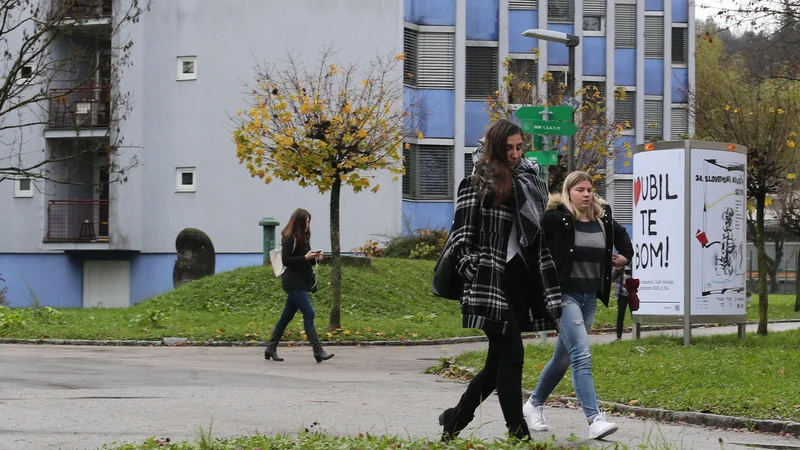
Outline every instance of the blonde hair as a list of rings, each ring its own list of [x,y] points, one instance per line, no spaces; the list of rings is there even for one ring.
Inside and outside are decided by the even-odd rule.
[[[589,173],[581,171],[576,171],[569,174],[564,181],[560,197],[561,202],[576,219],[584,215],[589,221],[596,221],[604,217],[606,201],[593,192],[593,200],[585,213],[582,213],[571,203],[570,192],[576,185],[585,181],[589,181],[593,185],[593,179]]]

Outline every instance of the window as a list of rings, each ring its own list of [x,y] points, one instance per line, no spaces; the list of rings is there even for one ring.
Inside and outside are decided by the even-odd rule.
[[[404,64],[404,71],[403,78],[405,86],[416,87],[417,85],[417,69],[418,31],[404,27],[404,53],[405,57]]]
[[[535,10],[538,8],[538,4],[537,0],[509,0],[509,9],[516,10]]]
[[[606,175],[601,175],[599,179],[593,181],[593,185],[595,193],[600,197],[606,199],[607,186]]]
[[[534,96],[533,93],[537,91],[538,71],[538,64],[536,59],[512,59],[509,63],[508,68],[511,79],[509,84],[508,101],[511,104],[532,104]]]
[[[583,21],[583,30],[587,32],[592,32],[603,33],[605,30],[605,22],[604,17],[596,16],[584,16]]]
[[[23,66],[18,73],[18,77],[15,83],[19,85],[31,82],[34,75],[35,70],[33,66],[28,64]]]
[[[688,28],[682,27],[673,27],[672,32],[672,64],[688,64]]]
[[[645,16],[645,58],[664,58],[664,53],[663,39],[664,31],[664,16]]]
[[[464,153],[464,176],[465,178],[471,176],[474,168],[473,156],[472,152],[468,153]]]
[[[584,17],[590,16],[594,16],[603,17],[606,15],[606,0],[583,0],[583,11]]]
[[[616,4],[615,15],[615,48],[635,48],[636,44],[636,5],[632,4]]]
[[[465,92],[466,100],[478,100],[485,101],[489,96],[493,95],[498,88],[498,48],[485,46],[466,46],[466,87]]]
[[[627,129],[635,129],[636,113],[636,92],[626,90],[624,99],[620,98],[620,96],[616,96],[615,101],[615,109],[614,114],[616,123],[621,125]]]
[[[612,203],[614,219],[621,224],[631,224],[633,221],[633,180],[629,179],[625,179],[615,178],[611,184],[613,198]]]
[[[547,103],[550,105],[560,105],[566,92],[566,81],[567,71],[550,71],[549,73],[553,79],[547,82]]]
[[[453,89],[455,85],[455,34],[451,32],[421,32],[408,28],[404,28],[404,84],[407,86],[428,89]]]
[[[403,198],[410,200],[453,200],[454,156],[454,146],[429,145],[409,144],[404,153],[404,162],[405,174],[403,178]]]
[[[605,81],[588,81],[584,80],[583,83],[584,92],[583,97],[583,102],[590,103],[599,103],[601,106],[605,103],[606,99]]]
[[[548,18],[550,22],[559,23],[573,23],[573,15],[572,0],[548,0]]]
[[[684,139],[687,134],[688,136],[688,108],[681,106],[676,108],[673,104],[671,111],[671,140],[679,140]]]
[[[176,171],[177,177],[176,184],[176,192],[196,192],[196,175],[194,167],[184,167],[182,168],[177,168]]]
[[[644,135],[645,139],[650,141],[661,140],[663,137],[663,100],[644,100],[644,126],[645,124]]]
[[[181,81],[188,80],[197,80],[197,61],[195,56],[190,56],[188,57],[178,57],[177,62],[177,80]]]
[[[15,182],[14,197],[21,198],[28,198],[33,197],[33,189],[32,182],[29,178],[16,179]]]

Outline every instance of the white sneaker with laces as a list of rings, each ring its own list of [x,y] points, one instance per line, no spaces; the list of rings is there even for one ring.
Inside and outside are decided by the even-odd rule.
[[[614,423],[608,422],[606,414],[602,411],[594,420],[590,426],[589,433],[589,439],[601,439],[617,431],[619,427]]]
[[[549,427],[544,423],[543,406],[535,406],[526,400],[523,410],[523,415],[528,425],[529,431],[548,431]]]

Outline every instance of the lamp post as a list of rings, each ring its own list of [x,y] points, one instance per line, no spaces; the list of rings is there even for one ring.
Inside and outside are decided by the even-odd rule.
[[[575,49],[580,43],[580,37],[572,34],[544,29],[529,29],[522,33],[523,36],[566,45],[569,52],[569,62],[567,82],[567,92],[570,98],[575,96]],[[571,172],[575,170],[574,151],[574,135],[568,136],[567,171]]]

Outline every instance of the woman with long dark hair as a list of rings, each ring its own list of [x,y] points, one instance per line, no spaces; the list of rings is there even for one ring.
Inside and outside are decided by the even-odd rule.
[[[310,245],[311,231],[310,227],[311,219],[310,213],[304,209],[297,208],[293,214],[281,234],[282,239],[281,244],[282,260],[285,270],[282,275],[282,288],[287,294],[287,298],[283,313],[273,329],[265,350],[265,359],[272,359],[276,361],[284,361],[277,355],[277,348],[285,329],[294,317],[298,310],[302,313],[306,336],[312,347],[314,357],[318,363],[332,358],[334,354],[327,353],[323,348],[318,336],[314,323],[315,313],[309,294],[316,291],[316,282],[312,265],[324,258],[321,250],[312,250]]]
[[[490,341],[485,367],[473,378],[457,405],[444,411],[439,417],[445,440],[453,438],[470,423],[478,406],[496,389],[509,434],[519,439],[531,437],[523,415],[520,395],[524,352],[520,332],[555,329],[555,322],[560,314],[560,297],[557,274],[539,225],[547,197],[546,183],[538,177],[538,166],[523,158],[523,137],[521,128],[509,120],[499,120],[489,128],[484,139],[485,145],[473,175],[464,179],[459,186],[450,248],[457,260],[456,268],[465,283],[461,303],[463,327],[482,329]]]
[[[608,307],[611,288],[611,266],[624,267],[632,258],[634,253],[627,231],[613,219],[611,208],[594,191],[591,174],[579,171],[570,173],[565,179],[561,194],[551,195],[542,223],[545,236],[552,248],[562,294],[562,311],[558,341],[553,355],[541,374],[535,390],[523,409],[530,429],[534,431],[547,431],[543,413],[543,404],[572,365],[572,385],[589,424],[589,438],[600,439],[613,433],[618,429],[617,425],[608,421],[605,413],[599,411],[597,398],[592,376],[592,358],[588,336],[595,317],[598,298]],[[615,246],[619,254],[612,254]]]

